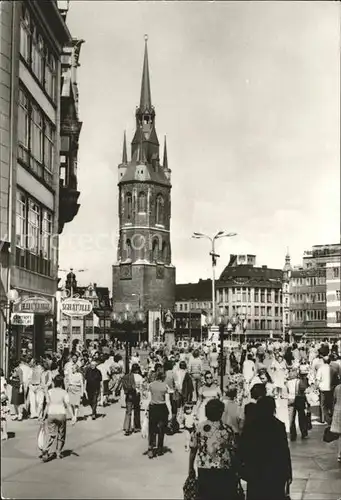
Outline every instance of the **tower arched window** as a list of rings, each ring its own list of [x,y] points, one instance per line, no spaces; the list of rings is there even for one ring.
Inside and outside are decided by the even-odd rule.
[[[158,259],[159,255],[159,247],[158,240],[156,239],[153,240],[152,251],[152,259],[155,263]]]
[[[126,215],[127,219],[131,219],[132,217],[132,195],[129,191],[126,195],[125,199],[125,203]]]
[[[159,194],[156,199],[156,223],[159,224],[164,224],[164,199],[162,195],[160,194]]]
[[[145,213],[147,208],[147,201],[145,192],[140,192],[138,198],[138,212],[141,213]]]
[[[168,255],[168,250],[167,243],[165,242],[163,242],[162,247],[162,261],[165,262],[167,261]]]
[[[126,241],[126,253],[127,259],[131,259],[132,257],[132,248],[131,241],[132,240],[128,239]]]

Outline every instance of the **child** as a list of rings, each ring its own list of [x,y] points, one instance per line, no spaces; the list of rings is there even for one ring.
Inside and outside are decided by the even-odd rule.
[[[195,429],[194,417],[193,410],[193,405],[189,404],[185,404],[184,407],[184,416],[183,418],[185,434],[185,450],[189,452],[189,446],[191,437]]]
[[[8,403],[7,388],[7,384],[6,379],[5,379],[3,370],[1,368],[1,440],[7,440],[8,438],[7,427],[7,416],[9,412]]]

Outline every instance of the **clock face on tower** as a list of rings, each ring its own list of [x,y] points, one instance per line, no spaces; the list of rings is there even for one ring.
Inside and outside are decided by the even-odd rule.
[[[132,279],[132,268],[130,264],[125,264],[127,265],[122,265],[120,268],[120,279]]]

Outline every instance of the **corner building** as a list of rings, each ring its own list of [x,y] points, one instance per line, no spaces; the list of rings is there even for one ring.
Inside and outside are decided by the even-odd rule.
[[[117,262],[113,267],[113,310],[118,311],[124,310],[126,304],[131,304],[132,310],[143,309],[148,312],[149,330],[151,332],[151,323],[155,322],[163,310],[174,310],[175,296],[175,268],[171,262],[170,222],[171,218],[171,171],[168,167],[167,149],[165,140],[163,154],[163,163],[160,162],[160,148],[155,126],[155,111],[151,98],[147,41],[146,39],[141,89],[140,103],[136,110],[136,130],[131,145],[131,160],[128,161],[125,134],[124,138],[122,161],[118,167],[119,181],[119,241],[117,253]]]

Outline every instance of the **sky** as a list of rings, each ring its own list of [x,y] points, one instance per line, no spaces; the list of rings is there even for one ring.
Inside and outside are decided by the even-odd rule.
[[[190,239],[195,230],[211,235],[220,230],[236,232],[238,236],[218,240],[216,251],[219,255],[217,276],[228,263],[230,254],[249,253],[257,255],[257,264],[282,269],[288,247],[294,264],[300,264],[303,252],[315,244],[338,243],[340,238],[340,7],[338,2],[300,1],[234,2],[135,2],[71,0],[67,20],[72,36],[86,40],[82,46],[78,74],[82,128],[78,161],[78,176],[81,206],[74,221],[66,225],[60,240],[60,268],[88,269],[78,278],[81,284],[92,282],[112,288],[112,265],[117,259],[118,209],[117,165],[121,162],[123,134],[126,129],[129,148],[135,128],[135,109],[139,102],[144,48],[144,33],[149,35],[148,45],[152,100],[156,113],[156,129],[161,145],[166,134],[169,166],[172,170],[172,212],[171,227],[172,261],[175,266],[178,284],[211,277],[210,244],[208,240]]]

